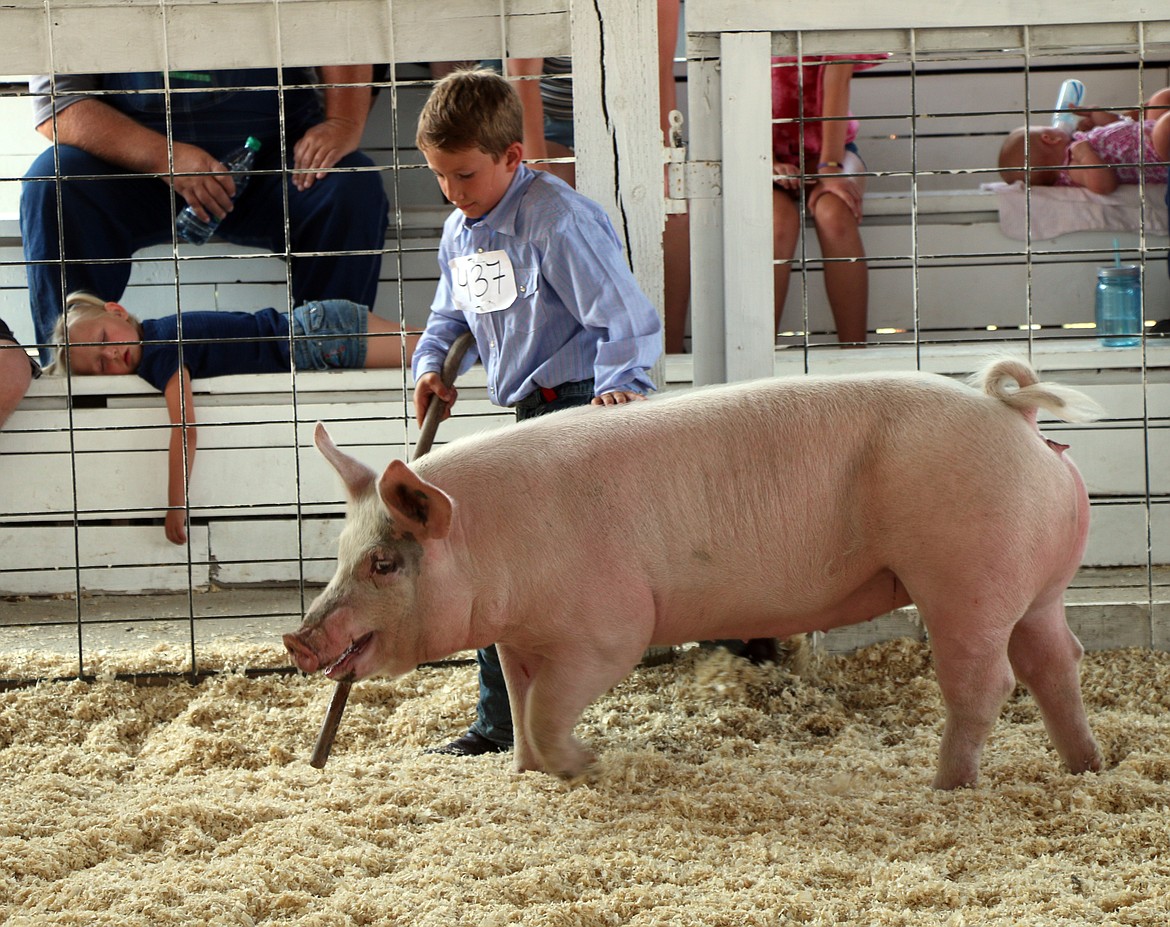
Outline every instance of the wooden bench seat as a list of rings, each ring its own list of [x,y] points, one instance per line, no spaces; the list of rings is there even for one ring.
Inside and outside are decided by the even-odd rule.
[[[161,395],[132,376],[76,379],[71,393],[64,381],[41,378],[0,436],[5,478],[0,484],[0,594],[70,593],[79,585],[87,591],[161,590],[261,582],[324,581],[331,575],[344,508],[339,480],[311,445],[314,422],[325,420],[338,443],[377,470],[394,457],[409,459],[418,432],[407,407],[411,387],[399,370],[296,374],[273,374],[216,378],[194,384],[199,425],[198,453],[191,484],[192,523],[190,551],[166,542],[160,520],[166,495],[167,419]],[[1044,434],[1070,446],[1093,498],[1093,526],[1087,565],[1144,565],[1149,542],[1156,562],[1170,562],[1170,472],[1144,462],[1165,460],[1170,452],[1170,344],[1150,337],[1144,349],[1102,349],[1093,339],[1034,340],[1032,358],[1046,376],[1085,390],[1105,406],[1110,418],[1094,427],[1045,423]],[[1026,354],[1026,340],[989,343],[875,345],[863,350],[844,350],[831,345],[777,349],[776,374],[922,369],[963,378],[1003,349]],[[514,416],[487,401],[481,367],[461,378],[458,414],[441,425],[438,442],[509,424]],[[667,390],[685,388],[691,384],[690,357],[681,355],[667,359]]]

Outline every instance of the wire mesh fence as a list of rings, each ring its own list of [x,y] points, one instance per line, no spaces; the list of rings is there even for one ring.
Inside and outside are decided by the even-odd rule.
[[[853,78],[851,102],[866,189],[861,229],[869,291],[866,351],[841,351],[825,286],[826,269],[859,256],[826,256],[807,227],[790,259],[792,279],[775,346],[778,372],[921,367],[960,376],[1003,347],[1033,356],[1038,366],[1099,396],[1111,416],[1095,427],[1054,428],[1052,436],[1071,445],[1092,493],[1094,526],[1088,561],[1086,586],[1108,585],[1105,599],[1138,608],[1139,643],[1159,645],[1160,570],[1170,538],[1160,447],[1165,438],[1167,358],[1157,323],[1170,317],[1164,180],[1151,180],[1143,147],[1130,163],[1139,176],[1108,207],[1091,200],[1053,205],[1038,184],[1003,187],[997,157],[1004,136],[1019,125],[1050,124],[1059,83],[1071,75],[1084,80],[1091,109],[1143,114],[1154,92],[1170,84],[1170,42],[1160,23],[1097,24],[1062,27],[945,28],[835,32],[769,30],[772,71],[821,55],[882,57]],[[24,677],[135,671],[116,656],[164,646],[167,672],[197,673],[222,664],[232,642],[275,644],[330,575],[343,509],[340,487],[311,446],[312,426],[324,419],[339,443],[374,468],[410,455],[416,437],[407,341],[400,342],[398,368],[241,374],[196,380],[189,398],[198,430],[182,514],[188,530],[181,544],[167,541],[168,447],[175,431],[164,397],[137,376],[47,376],[38,381],[0,435],[0,613],[0,651],[50,651],[60,658],[12,673]],[[421,331],[435,290],[437,241],[447,208],[413,139],[418,113],[441,68],[413,59],[371,67],[359,78],[326,69],[233,74],[215,91],[237,99],[239,118],[218,126],[216,142],[225,152],[256,131],[252,113],[263,112],[272,127],[254,178],[275,190],[265,237],[225,220],[219,238],[198,247],[173,235],[174,191],[208,173],[185,169],[184,128],[191,102],[208,95],[203,72],[164,68],[150,88],[50,80],[34,95],[24,75],[9,75],[0,97],[5,121],[15,127],[0,182],[0,312],[25,346],[42,342],[30,318],[28,270],[44,269],[62,300],[80,271],[95,272],[99,298],[118,301],[143,321],[204,311],[297,310],[303,271],[319,259],[354,258],[378,265],[369,309],[408,336]],[[361,163],[324,168],[319,188],[375,176],[388,221],[372,245],[303,238],[296,202],[301,112],[339,91],[366,94]],[[164,170],[123,170],[116,180],[62,158],[72,95],[115,107],[131,95],[148,96],[165,144]],[[66,235],[65,211],[92,189],[113,184],[159,192],[168,214],[125,255],[79,244]],[[1097,268],[1114,263],[1136,264],[1141,274],[1145,324],[1137,347],[1100,347],[1092,307]],[[473,370],[462,383],[457,414],[440,429],[440,441],[508,422],[512,416],[489,402],[481,373]],[[53,186],[52,212],[38,216],[57,255],[29,257],[28,224],[16,222],[23,186]],[[717,56],[718,34],[686,31],[685,18],[673,68],[681,110],[687,114],[691,65]],[[597,63],[557,58],[527,75],[556,89],[600,79]],[[667,364],[668,388],[690,384],[690,357],[675,354]],[[508,18],[497,14],[482,57],[509,47]],[[37,96],[59,114],[40,135],[30,129]],[[184,352],[205,345],[179,324],[175,336],[158,339]],[[292,356],[298,336],[292,327],[267,339]],[[22,180],[37,157],[52,167],[39,180]],[[128,230],[85,229],[104,246]],[[572,166],[572,150],[553,149],[551,167]],[[691,274],[709,273],[701,246],[695,247]],[[728,255],[747,232],[728,222]],[[801,112],[798,124],[823,128],[826,120]],[[686,348],[696,348],[693,320]]]

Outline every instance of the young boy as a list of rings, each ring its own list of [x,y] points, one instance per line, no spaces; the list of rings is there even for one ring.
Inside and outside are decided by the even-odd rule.
[[[58,319],[52,338],[57,347],[55,361],[45,371],[54,374],[97,375],[127,375],[136,373],[164,393],[171,424],[184,427],[173,429],[169,447],[168,510],[165,521],[166,538],[175,544],[186,543],[186,482],[193,466],[197,437],[191,379],[242,373],[284,372],[290,370],[289,325],[295,338],[291,363],[298,369],[402,367],[401,328],[371,313],[363,306],[342,299],[307,303],[288,314],[270,308],[254,312],[183,312],[181,346],[179,339],[179,315],[140,321],[117,303],[104,301],[92,294],[79,292],[68,295],[65,314]]]
[[[457,391],[443,388],[439,374],[447,350],[461,333],[471,330],[476,344],[463,363],[466,370],[478,356],[486,368],[489,397],[498,405],[515,408],[519,420],[586,403],[608,406],[642,399],[654,387],[647,373],[662,351],[661,322],[634,279],[612,226],[602,208],[547,172],[533,171],[523,164],[523,110],[514,86],[493,71],[479,69],[453,72],[436,85],[420,116],[416,141],[445,196],[456,208],[445,223],[439,250],[440,279],[428,323],[413,356],[416,413],[420,424],[433,395],[453,405]],[[479,652],[480,694],[476,721],[465,735],[434,752],[467,755],[501,752],[512,745],[511,712],[495,647]]]

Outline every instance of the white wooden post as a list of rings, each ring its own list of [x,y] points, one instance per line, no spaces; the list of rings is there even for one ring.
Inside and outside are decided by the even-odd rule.
[[[634,274],[662,319],[664,315],[664,273],[662,251],[665,210],[663,186],[664,156],[658,109],[657,22],[655,4],[613,0],[573,0],[570,19],[574,81],[574,124],[577,164],[577,188],[605,208],[625,244]],[[664,364],[661,359],[650,374],[659,389],[664,385]]]
[[[690,199],[688,204],[690,216],[691,286],[691,328],[694,386],[726,382],[727,374],[725,343],[723,245],[723,199],[717,196]],[[719,62],[716,54],[699,50],[688,35],[687,60],[688,88],[688,160],[718,167],[722,157],[722,96]]]
[[[773,280],[772,257],[770,33],[724,33],[721,37],[722,96],[723,212],[725,235],[723,257],[726,378],[731,381],[771,376],[774,368]]]

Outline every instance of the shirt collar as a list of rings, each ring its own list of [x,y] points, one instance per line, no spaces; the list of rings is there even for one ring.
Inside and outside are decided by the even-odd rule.
[[[485,227],[502,234],[515,236],[516,218],[524,193],[535,178],[536,172],[521,162],[501,200],[487,213],[478,219],[470,220],[461,214],[460,218],[463,229]]]

